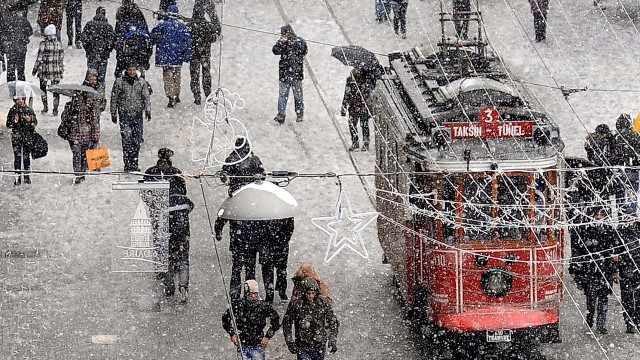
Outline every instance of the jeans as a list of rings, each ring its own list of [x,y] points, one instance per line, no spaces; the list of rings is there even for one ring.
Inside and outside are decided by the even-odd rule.
[[[302,117],[304,113],[303,94],[302,85],[302,81],[298,81],[286,82],[280,81],[279,86],[278,113],[279,117],[285,118],[286,114],[286,107],[288,100],[289,94],[289,90],[292,89],[294,97],[295,109],[297,116]]]
[[[11,138],[12,147],[14,154],[14,170],[30,170],[30,156],[31,152],[29,147],[25,146],[25,141],[21,138],[13,136]]]
[[[138,160],[142,134],[143,121],[142,114],[134,116],[129,115],[120,115],[120,130],[122,141],[124,168],[125,171],[139,171]]]
[[[390,12],[391,8],[389,2],[389,0],[376,0],[375,7],[376,13],[376,17],[378,18],[389,17]]]
[[[266,355],[264,350],[259,346],[255,347],[251,347],[243,346],[242,349],[242,359],[245,360],[264,360],[266,359]]]
[[[326,348],[322,347],[320,348],[298,348],[297,360],[324,360],[325,354],[326,352]]]
[[[81,25],[82,11],[82,2],[77,2],[79,3],[75,6],[66,7],[66,28],[68,40],[68,44],[71,45],[74,43],[74,33],[73,28],[75,22],[75,37],[76,43],[79,43],[81,38],[82,24]]]
[[[394,15],[393,22],[394,32],[399,30],[402,34],[406,33],[406,14],[407,6],[397,3],[392,4]]]
[[[91,149],[93,142],[91,141],[76,141],[70,140],[69,143],[73,156],[73,169],[77,176],[79,176],[83,173],[87,171],[88,167],[87,163],[86,150]]]
[[[533,11],[534,21],[534,27],[536,39],[536,41],[546,40],[546,14],[540,13],[542,12],[535,11],[534,13]]]
[[[593,321],[594,314],[596,313],[596,305],[597,307],[597,313],[596,324],[598,328],[603,328],[605,327],[608,308],[608,295],[609,297],[608,289],[605,289],[597,285],[587,284],[585,290],[587,310],[587,321],[591,324]]]
[[[190,64],[190,87],[195,99],[201,99],[200,84],[200,70],[202,70],[202,87],[204,92],[205,98],[211,93],[212,80],[210,71],[211,67],[211,61],[210,57],[204,56],[197,58],[192,58]]]
[[[361,111],[354,114],[349,113],[349,128],[351,136],[352,142],[355,145],[359,144],[359,139],[358,137],[357,126],[359,122],[362,129],[363,142],[368,145],[370,141],[369,122],[369,113],[365,111]]]
[[[92,57],[91,58],[87,57],[87,68],[96,70],[98,74],[98,82],[104,87],[105,85],[106,73],[108,62],[108,60],[97,57],[96,58]]]

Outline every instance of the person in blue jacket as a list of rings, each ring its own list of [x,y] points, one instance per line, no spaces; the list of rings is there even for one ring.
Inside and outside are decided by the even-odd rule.
[[[167,107],[172,108],[180,101],[181,66],[185,62],[190,62],[192,49],[191,42],[191,35],[187,26],[176,16],[170,16],[173,14],[177,15],[179,11],[177,5],[170,5],[167,10],[169,15],[163,20],[152,30],[151,37],[152,43],[156,45],[155,65],[163,69],[163,76],[165,93],[169,99]]]

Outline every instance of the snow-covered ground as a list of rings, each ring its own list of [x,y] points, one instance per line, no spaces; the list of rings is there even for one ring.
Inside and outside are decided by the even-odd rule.
[[[188,192],[196,207],[192,217],[190,302],[182,307],[171,302],[155,305],[160,293],[155,283],[148,275],[111,273],[112,252],[128,235],[128,225],[137,201],[135,193],[111,190],[112,181],[135,179],[131,176],[116,177],[96,176],[75,187],[70,176],[33,175],[33,184],[14,188],[11,176],[3,176],[0,185],[0,251],[13,254],[0,258],[0,358],[63,359],[235,359],[234,349],[221,327],[220,317],[227,306],[199,182],[188,180]],[[268,170],[286,170],[311,173],[354,172],[353,160],[362,171],[373,170],[373,152],[348,154],[348,122],[338,114],[348,68],[330,56],[330,46],[310,42],[305,84],[305,122],[295,123],[291,98],[286,123],[281,127],[272,120],[276,113],[278,60],[270,51],[278,36],[223,26],[221,86],[241,94],[247,106],[234,114],[247,126],[255,149]],[[555,85],[546,66],[560,86],[596,89],[634,89],[640,63],[639,34],[620,4],[611,0],[603,14],[588,1],[551,1],[547,43],[531,44],[533,25],[527,2],[481,1],[488,37],[514,73],[533,83]],[[363,234],[372,263],[344,250],[329,265],[323,262],[327,237],[310,222],[312,218],[332,214],[339,190],[333,179],[296,179],[286,188],[296,197],[301,209],[291,246],[290,269],[292,273],[302,262],[312,262],[334,292],[335,310],[342,326],[335,359],[408,359],[421,358],[411,333],[402,320],[399,306],[393,296],[389,267],[380,264],[381,252],[373,226]],[[382,54],[420,44],[435,43],[440,35],[437,2],[410,0],[406,40],[398,40],[389,25],[374,22],[374,0],[287,0],[271,1],[240,0],[224,3],[223,23],[276,33],[289,20],[298,34],[307,39],[338,45],[357,44]],[[166,109],[160,70],[153,67],[146,76],[153,86],[152,121],[145,124],[145,140],[141,152],[141,169],[155,164],[157,149],[167,146],[177,151],[173,163],[187,173],[197,173],[202,165],[190,161],[190,130],[193,118],[203,110],[192,104],[187,66],[183,67],[181,104],[175,109]],[[531,87],[562,128],[568,155],[581,155],[584,136],[602,122],[613,127],[619,112],[637,113],[636,93],[583,91],[568,97],[577,117],[557,89]],[[543,348],[549,359],[605,359],[594,338],[588,335],[576,307],[566,294],[562,310],[563,343]],[[638,336],[625,335],[619,304],[612,296],[609,323],[610,335],[597,337],[611,359],[635,359],[640,350]],[[67,144],[55,135],[60,118],[38,115],[38,129],[50,143],[49,156],[32,162],[35,169],[71,171],[71,153]],[[122,169],[122,156],[118,129],[104,113],[101,143],[109,147],[113,169]],[[64,82],[81,82],[85,69],[84,51],[70,48],[66,50]],[[358,213],[373,209],[358,178],[344,178],[347,194]],[[0,125],[0,166],[11,170],[13,161],[8,130]],[[202,186],[213,214],[226,195],[226,188],[210,182]],[[90,19],[98,6],[105,6],[110,23],[114,23],[116,2],[86,1],[83,23]],[[268,347],[270,359],[292,359],[279,332]],[[225,276],[229,278],[230,262],[226,239],[218,244]],[[568,280],[568,292],[576,299],[581,313],[585,312],[583,297]],[[4,117],[12,103],[0,88],[0,117]],[[116,335],[115,344],[92,343],[92,335]],[[624,8],[636,20],[640,5],[624,0]],[[214,81],[218,78],[219,44],[213,49]],[[107,78],[107,92],[111,89],[115,59],[112,55]],[[177,1],[183,13],[190,16],[192,0]],[[157,8],[158,0],[137,0],[142,7]],[[33,66],[34,57],[27,57],[27,74]],[[34,108],[39,115],[42,105],[36,98]],[[41,39],[33,37],[30,52]],[[151,27],[157,22],[145,12]],[[38,82],[28,75],[27,81]]]

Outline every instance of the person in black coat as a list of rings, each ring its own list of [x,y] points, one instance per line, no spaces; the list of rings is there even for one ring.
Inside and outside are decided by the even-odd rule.
[[[271,305],[259,298],[259,290],[258,283],[252,279],[248,279],[244,285],[244,295],[241,301],[232,304],[233,313],[233,317],[229,309],[223,314],[222,319],[223,327],[230,337],[230,341],[238,347],[242,346],[242,359],[265,359],[265,350],[269,341],[280,328],[280,319],[277,313]],[[265,330],[267,319],[269,319],[270,325],[265,334]],[[235,319],[236,329],[233,325],[233,318]]]
[[[37,120],[35,112],[26,103],[26,98],[21,93],[13,97],[15,105],[9,110],[6,123],[7,128],[11,129],[12,133],[11,137],[11,141],[14,154],[14,169],[19,170],[23,169],[27,171],[30,170],[30,162],[31,150],[28,145],[32,138],[37,124]],[[22,182],[22,173],[19,171],[13,185],[20,185]],[[30,177],[26,171],[24,175],[24,184],[31,184]]]
[[[259,261],[261,265],[262,273],[266,294],[265,301],[268,303],[272,303],[274,299],[274,290],[278,292],[281,301],[288,301],[287,292],[288,278],[287,271],[289,251],[289,243],[294,231],[294,217],[279,219],[264,220],[264,226],[266,227],[265,236],[262,238],[259,250]],[[277,278],[274,285],[274,268]]]
[[[308,52],[306,41],[296,35],[290,25],[281,26],[281,37],[272,48],[273,55],[280,55],[279,68],[279,86],[278,113],[274,120],[281,124],[284,123],[286,115],[286,107],[290,89],[293,91],[295,107],[298,122],[303,121],[304,109],[302,83],[304,77],[303,72],[303,67],[304,57]]]
[[[370,141],[369,124],[370,112],[366,104],[376,84],[377,79],[376,70],[366,71],[362,69],[353,69],[348,77],[347,76],[341,111],[341,115],[346,116],[348,110],[349,115],[349,126],[352,142],[352,146],[348,149],[353,152],[359,148],[359,140],[357,130],[358,122],[362,129],[363,144],[362,151],[368,151]]]
[[[216,12],[215,5],[213,0],[195,0],[193,9],[193,13],[203,12],[209,17],[209,21],[213,23],[219,30],[220,26],[220,22]]]
[[[161,148],[158,152],[158,159],[156,165],[147,169],[145,173],[144,181],[169,181],[170,186],[169,195],[186,195],[187,193],[186,184],[184,178],[181,177],[182,171],[172,165],[174,151],[167,148]]]
[[[587,310],[586,322],[591,328],[594,324],[594,318],[597,309],[596,326],[598,332],[604,334],[608,332],[606,328],[606,320],[608,308],[608,297],[612,293],[613,279],[617,276],[618,266],[618,257],[613,250],[618,244],[618,237],[610,226],[605,223],[605,211],[600,208],[595,208],[592,222],[585,226],[578,242],[579,246],[577,253],[586,255],[582,260],[582,268],[579,273],[574,273],[576,277],[582,277],[583,290],[586,296]]]
[[[240,300],[242,271],[244,270],[245,274],[245,279],[251,279],[255,278],[256,268],[256,260],[260,243],[265,236],[268,229],[264,224],[264,220],[230,220],[219,217],[215,220],[214,229],[217,242],[222,240],[222,234],[225,224],[229,221],[229,249],[232,255],[232,267],[230,281],[229,292],[231,300],[234,302]]]
[[[252,152],[247,138],[243,137],[237,137],[235,144],[235,149],[225,160],[226,165],[221,168],[227,176],[221,179],[229,185],[228,195],[232,197],[234,192],[245,185],[264,178],[265,171],[262,163],[259,157]]]
[[[211,44],[215,42],[220,33],[220,26],[206,20],[204,9],[196,11],[195,6],[192,17],[192,21],[187,24],[191,33],[192,43],[192,52],[190,66],[190,75],[191,79],[190,84],[191,90],[194,96],[194,102],[197,106],[201,104],[200,80],[200,71],[202,71],[202,86],[204,93],[206,99],[211,92]]]
[[[637,167],[640,163],[640,135],[632,130],[632,120],[629,114],[621,114],[616,122],[616,127],[617,133],[613,140],[613,159],[610,164],[624,167],[624,170],[618,172],[618,180],[616,186],[616,195],[619,212],[624,212],[626,208],[629,208],[629,213],[635,213],[637,206],[636,202],[639,182],[638,170],[631,167]]]
[[[116,42],[116,36],[113,28],[108,22],[106,15],[106,11],[104,7],[98,7],[95,17],[84,26],[81,37],[87,59],[87,68],[96,70],[98,74],[98,81],[104,88],[108,60],[112,51],[114,50]]]
[[[168,272],[162,276],[164,288],[164,292],[166,296],[173,296],[175,292],[174,276],[178,276],[179,303],[186,303],[188,297],[190,273],[189,269],[190,225],[189,215],[194,207],[193,203],[186,195],[176,194],[169,195],[169,226],[170,236],[169,243]]]
[[[621,302],[624,309],[623,316],[626,327],[626,332],[632,334],[636,332],[640,326],[640,223],[635,217],[633,220],[619,228],[619,235],[622,240],[623,246],[619,250],[619,266],[621,297]]]
[[[121,41],[132,26],[138,29],[143,29],[148,35],[149,31],[148,25],[143,13],[133,1],[134,0],[123,0],[122,4],[118,9],[116,13],[115,32],[119,42]]]
[[[67,0],[65,9],[66,15],[66,25],[67,29],[68,45],[70,46],[74,45],[74,30],[73,28],[75,23],[75,42],[76,48],[81,49],[82,47],[81,37],[82,25],[82,0]]]
[[[29,38],[32,34],[33,30],[27,18],[14,14],[12,15],[8,14],[0,19],[0,48],[3,48],[7,58],[6,66],[7,74],[7,82],[18,80],[25,81],[25,63],[27,48],[30,41]],[[11,98],[15,95],[10,92]]]

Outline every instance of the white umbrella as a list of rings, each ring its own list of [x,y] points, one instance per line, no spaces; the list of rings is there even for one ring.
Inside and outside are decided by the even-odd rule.
[[[280,219],[294,217],[298,212],[298,204],[294,197],[286,190],[268,181],[260,181],[245,185],[232,194],[234,195],[226,199],[222,204],[218,212],[218,216],[225,219],[234,220],[261,220]]]
[[[8,86],[10,98],[16,95],[22,97],[43,96],[44,92],[39,89],[38,85],[37,85],[24,81],[17,80],[2,84]]]

